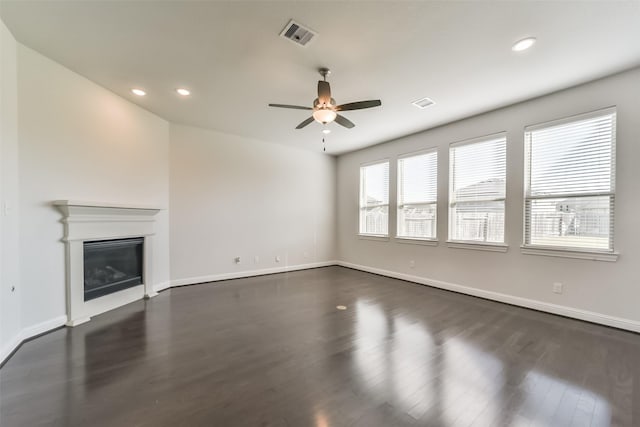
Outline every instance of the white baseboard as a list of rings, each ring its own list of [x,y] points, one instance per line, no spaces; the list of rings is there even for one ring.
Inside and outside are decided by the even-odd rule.
[[[326,261],[320,262],[257,270],[237,272],[178,279],[160,283],[155,285],[154,289],[158,291],[173,287],[270,274],[336,265],[438,288],[487,299],[581,320],[613,327],[634,332],[640,333],[640,322],[575,308],[515,296],[417,276],[341,261]],[[66,324],[67,317],[63,315],[23,329],[0,350],[0,366],[23,341]]]
[[[6,345],[2,349],[0,353],[0,365],[13,353],[12,352],[26,340],[33,337],[64,325],[67,319],[67,315],[62,315],[23,329]]]
[[[0,365],[4,363],[6,360],[21,343],[22,343],[23,339],[21,330],[16,336],[11,339],[8,343],[3,346],[0,352]]]
[[[157,292],[173,287],[209,282],[246,277],[250,277],[299,270],[337,265],[337,261],[326,261],[324,262],[319,262],[257,270],[228,273],[213,275],[194,277],[162,282],[154,285],[153,289]],[[1,349],[0,354],[0,365],[4,362],[23,341],[35,336],[56,328],[65,325],[67,321],[67,316],[59,316],[49,320],[29,327],[22,330]]]
[[[171,281],[166,281],[154,285],[153,287],[156,293],[166,289],[171,287]]]
[[[478,297],[532,309],[540,311],[572,318],[622,329],[640,333],[640,322],[634,320],[616,317],[590,311],[530,299],[466,286],[387,270],[342,261],[338,261],[337,265],[363,271],[447,290]]]
[[[318,262],[263,269],[218,274],[185,278],[181,279],[175,279],[170,282],[170,287],[175,287],[210,282],[233,279],[265,275],[300,270],[337,265],[338,265],[338,261],[326,261],[322,262]]]
[[[65,325],[67,319],[67,315],[61,315],[56,317],[32,326],[23,329],[23,340],[28,339],[32,337],[46,332],[59,327]]]

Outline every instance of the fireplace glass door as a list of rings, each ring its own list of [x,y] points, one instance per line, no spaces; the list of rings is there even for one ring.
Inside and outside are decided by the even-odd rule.
[[[84,242],[84,300],[86,301],[142,284],[143,280],[143,252],[144,238],[130,238],[113,240]]]

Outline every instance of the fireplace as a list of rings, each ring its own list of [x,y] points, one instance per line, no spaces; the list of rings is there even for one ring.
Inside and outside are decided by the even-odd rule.
[[[155,216],[161,209],[152,207],[120,204],[60,200],[53,203],[63,214],[66,273],[67,326],[76,326],[88,321],[94,316],[143,298],[150,298],[157,295],[153,282],[155,235]]]
[[[87,241],[83,242],[84,250],[84,302],[106,295],[139,285],[143,284],[143,262],[144,238],[135,238],[93,241]]]

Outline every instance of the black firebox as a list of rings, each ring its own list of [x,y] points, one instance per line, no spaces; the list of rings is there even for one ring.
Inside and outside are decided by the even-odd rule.
[[[143,255],[144,237],[122,239],[84,242],[84,301],[90,300],[125,289],[139,285],[143,283]]]

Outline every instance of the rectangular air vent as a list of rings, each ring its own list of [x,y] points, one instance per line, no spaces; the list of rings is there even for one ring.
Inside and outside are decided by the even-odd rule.
[[[302,46],[306,46],[310,42],[317,36],[317,33],[309,28],[302,25],[298,23],[291,19],[279,35],[293,42]]]
[[[427,97],[420,99],[413,102],[411,103],[415,106],[421,109],[423,109],[435,104],[435,102],[431,99]]]

